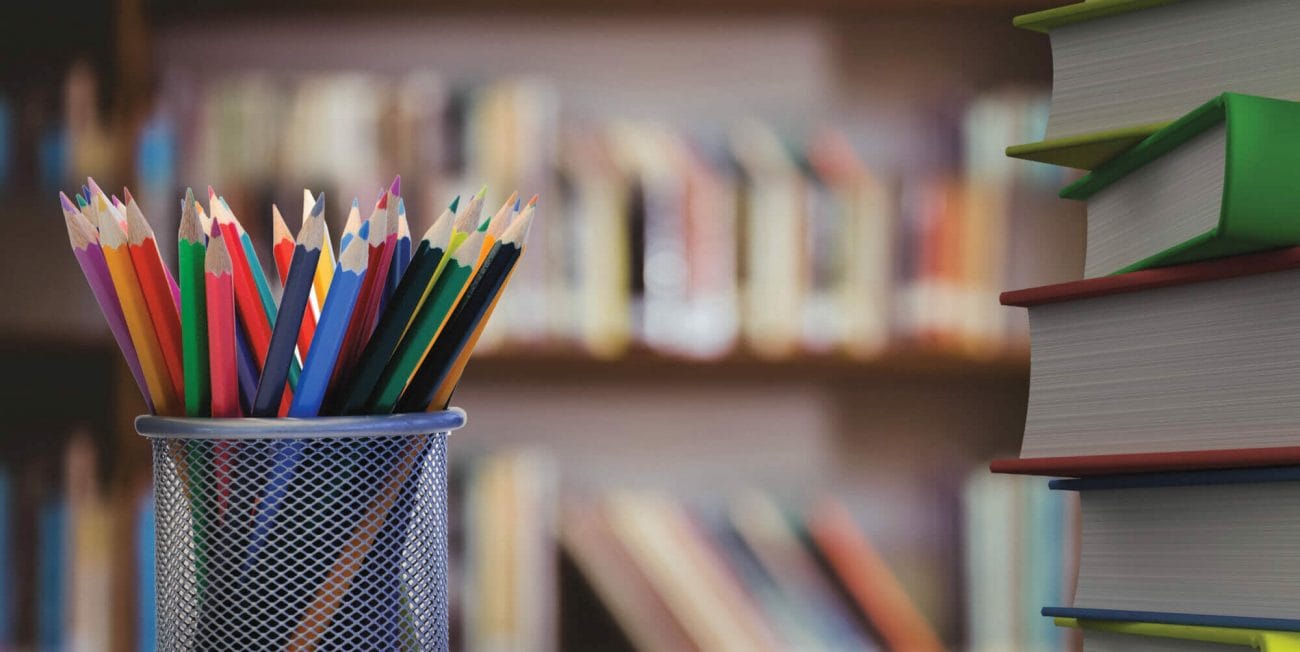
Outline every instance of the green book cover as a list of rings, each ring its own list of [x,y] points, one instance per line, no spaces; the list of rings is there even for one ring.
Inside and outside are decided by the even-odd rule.
[[[1144,139],[1140,143],[1062,190],[1060,197],[1084,201],[1129,174],[1188,142],[1195,136],[1221,123],[1225,125],[1224,177],[1218,224],[1212,229],[1116,272],[1121,273],[1300,244],[1300,102],[1287,101],[1226,92]]]

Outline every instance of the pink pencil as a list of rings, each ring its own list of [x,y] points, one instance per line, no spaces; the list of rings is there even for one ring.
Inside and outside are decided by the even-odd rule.
[[[152,398],[147,388],[137,354],[126,326],[123,313],[98,241],[98,231],[77,209],[64,193],[59,193],[71,245],[75,256],[131,372],[150,412],[154,411]]]

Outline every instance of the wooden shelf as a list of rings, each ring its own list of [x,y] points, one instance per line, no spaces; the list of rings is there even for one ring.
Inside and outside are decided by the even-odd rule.
[[[560,382],[728,382],[740,384],[795,380],[804,382],[905,379],[1021,381],[1028,378],[1029,352],[1013,352],[985,358],[922,350],[899,350],[871,359],[857,359],[841,355],[803,355],[786,359],[767,359],[740,352],[713,361],[676,357],[646,350],[637,350],[616,359],[599,359],[578,351],[549,350],[544,352],[495,352],[476,355],[465,371],[465,383],[478,383],[555,381]]]

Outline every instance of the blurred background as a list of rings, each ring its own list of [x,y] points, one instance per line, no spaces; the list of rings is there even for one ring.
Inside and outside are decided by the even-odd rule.
[[[416,239],[451,199],[488,183],[491,211],[513,190],[542,196],[528,252],[455,396],[470,424],[452,437],[453,646],[466,650],[711,649],[710,633],[741,630],[780,649],[898,649],[898,628],[933,632],[946,648],[997,651],[1067,649],[1072,645],[1036,613],[1071,594],[1075,509],[1038,483],[989,476],[987,461],[1018,452],[1029,374],[1025,314],[998,306],[998,291],[1076,278],[1082,269],[1083,209],[1054,195],[1070,179],[1057,169],[1004,159],[1004,146],[1041,138],[1052,77],[1048,39],[1011,28],[1011,16],[1056,3],[1033,0],[658,0],[484,0],[468,5],[440,0],[230,0],[57,1],[6,4],[0,62],[0,213],[10,226],[0,242],[0,340],[5,428],[0,437],[0,650],[152,650],[150,467],[148,447],[131,426],[144,407],[70,252],[55,195],[93,176],[109,192],[128,184],[172,257],[182,191],[212,185],[228,199],[270,266],[271,203],[296,227],[304,186],[326,194],[329,227],[338,234],[353,196],[366,203],[398,172]]]

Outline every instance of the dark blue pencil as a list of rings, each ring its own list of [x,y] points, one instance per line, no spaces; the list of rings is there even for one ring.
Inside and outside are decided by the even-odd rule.
[[[288,377],[303,316],[306,311],[323,242],[324,208],[323,192],[299,232],[280,304],[251,415],[255,417],[270,417],[289,412],[289,404],[284,399],[284,387]]]

